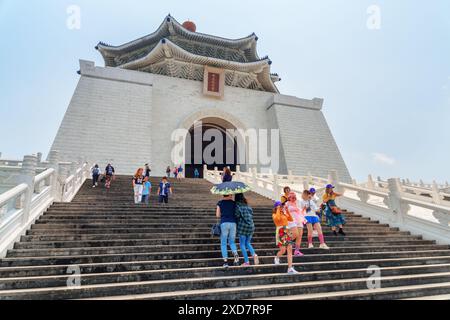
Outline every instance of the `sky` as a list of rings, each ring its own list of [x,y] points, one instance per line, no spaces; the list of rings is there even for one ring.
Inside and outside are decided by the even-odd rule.
[[[93,0],[0,0],[0,150],[3,158],[21,159],[25,154],[41,152],[47,155],[78,81],[79,59],[95,61],[96,65],[104,65],[102,58],[94,48],[99,41],[119,45],[154,32],[169,13],[180,22],[187,20],[195,21],[199,32],[230,38],[241,38],[254,32],[259,36],[258,51],[260,56],[269,55],[272,61],[272,72],[277,72],[283,80],[278,85],[281,93],[309,99],[319,97],[325,100],[323,111],[352,176],[359,181],[366,180],[369,173],[375,176],[407,178],[417,180],[445,182],[450,179],[450,30],[450,2],[446,0],[421,1],[415,0],[309,0],[207,1],[203,0],[181,1]],[[69,28],[68,24],[73,16],[72,5],[80,9],[80,28]]]

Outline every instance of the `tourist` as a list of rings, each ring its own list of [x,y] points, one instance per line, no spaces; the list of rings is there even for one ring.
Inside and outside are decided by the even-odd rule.
[[[173,170],[174,178],[177,179],[178,177],[178,169],[176,166]]]
[[[304,214],[298,206],[296,194],[293,192],[291,192],[288,197],[288,201],[286,203],[286,208],[289,212],[293,218],[293,221],[290,221],[288,225],[289,230],[291,231],[296,245],[294,254],[297,258],[303,256],[303,253],[300,251],[303,234],[303,229],[306,222],[305,217],[304,219]]]
[[[105,182],[106,180],[105,187],[108,189],[110,189],[112,180],[114,179],[115,171],[114,167],[110,164],[108,164],[105,169]]]
[[[282,205],[283,204],[285,204],[288,200],[289,195],[291,192],[291,190],[289,186],[287,186],[283,189],[284,193],[281,198]]]
[[[142,203],[148,205],[152,187],[150,180],[149,182],[149,177],[145,177],[144,179],[142,197]]]
[[[324,208],[327,220],[328,225],[332,230],[336,237],[338,233],[344,236],[346,235],[343,230],[343,226],[345,223],[345,218],[340,208],[338,208],[335,201],[337,197],[341,196],[341,194],[334,192],[334,186],[330,184],[326,186],[326,190],[323,198]],[[336,228],[340,228],[337,233]]]
[[[99,168],[98,164],[95,164],[95,165],[92,170],[93,185],[93,189],[94,188],[98,186],[98,182],[100,175],[101,172]]]
[[[169,195],[173,194],[173,190],[171,185],[168,181],[167,177],[163,177],[161,182],[160,182],[158,190],[159,202],[161,204],[168,204],[169,200]]]
[[[144,172],[145,172],[144,176],[150,178],[151,169],[149,165],[150,164],[145,164],[145,167]]]
[[[171,175],[171,169],[169,165],[166,170],[166,174],[169,179]]]
[[[222,181],[223,182],[231,182],[233,179],[231,171],[229,167],[226,167],[223,172]]]
[[[221,235],[221,249],[222,257],[224,262],[223,267],[228,269],[228,252],[227,245],[229,245],[234,256],[234,266],[239,266],[239,258],[235,241],[237,229],[236,218],[235,214],[236,208],[236,204],[231,195],[225,195],[222,200],[218,202],[216,210],[216,215],[217,219],[220,219]]]
[[[243,266],[249,266],[250,264],[248,255],[246,250],[248,250],[253,258],[255,265],[259,265],[259,260],[253,248],[251,243],[252,239],[255,229],[253,218],[253,211],[244,195],[245,194],[236,194],[235,198],[236,208],[235,213],[237,221],[237,234],[239,238],[240,246],[242,254],[244,258],[244,262]]]
[[[316,230],[319,238],[320,244],[320,248],[328,250],[330,248],[326,244],[324,238],[321,226],[319,217],[318,217],[317,213],[319,209],[313,200],[310,191],[305,190],[302,195],[302,201],[300,201],[300,207],[305,213],[305,218],[307,223],[308,235],[308,248],[310,249],[314,248],[313,241],[313,231]]]
[[[272,215],[273,220],[276,226],[276,244],[280,249],[276,256],[274,260],[275,265],[280,265],[280,259],[287,251],[288,267],[288,274],[298,274],[298,272],[294,269],[293,264],[292,246],[293,244],[291,233],[288,227],[289,223],[293,221],[292,217],[288,211],[284,209],[284,205],[279,201],[277,201],[274,206],[273,210]]]
[[[132,180],[132,183],[134,191],[134,198],[135,204],[140,204],[142,201],[143,191],[144,177],[143,172],[145,171],[141,168],[139,168],[136,172]]]
[[[310,192],[311,197],[311,201],[313,201],[315,206],[319,208],[318,203],[319,199],[316,194],[317,192],[315,188],[310,188],[309,192]],[[320,223],[322,223],[323,218],[322,217],[322,210],[319,210],[316,212],[319,218]],[[316,229],[314,229],[313,232],[313,237],[318,237],[319,235]]]
[[[198,169],[196,168],[195,167],[194,173],[194,177],[195,179],[199,179],[200,175],[200,173]]]
[[[183,177],[183,169],[182,165],[180,165],[177,170],[177,179],[182,179]]]

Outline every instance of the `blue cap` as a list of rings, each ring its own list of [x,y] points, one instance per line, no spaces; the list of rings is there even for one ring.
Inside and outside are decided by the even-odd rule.
[[[329,184],[325,187],[328,189],[334,189],[335,187],[331,184]]]
[[[282,202],[280,201],[276,201],[274,205],[274,208],[276,208],[282,205]]]
[[[312,188],[308,191],[310,191],[310,193],[316,193],[316,189],[314,188]]]

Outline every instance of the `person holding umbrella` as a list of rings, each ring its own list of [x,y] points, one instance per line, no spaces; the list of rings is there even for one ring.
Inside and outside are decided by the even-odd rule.
[[[237,221],[235,213],[236,211],[236,204],[232,197],[233,194],[243,193],[250,190],[250,188],[244,184],[239,182],[227,182],[215,186],[211,189],[211,193],[222,195],[223,199],[217,203],[216,216],[219,221],[220,219],[221,239],[221,249],[222,257],[224,262],[223,267],[228,268],[229,267],[228,260],[228,243],[234,256],[233,266],[239,266],[239,257],[235,241],[237,230]]]

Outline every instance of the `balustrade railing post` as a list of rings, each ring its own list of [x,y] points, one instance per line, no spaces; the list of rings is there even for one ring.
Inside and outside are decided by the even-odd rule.
[[[372,175],[368,175],[368,177],[367,188],[372,190],[375,189],[375,185],[373,180]]]
[[[293,170],[288,170],[288,183],[292,183],[294,179],[294,177]]]
[[[19,183],[24,183],[28,185],[28,187],[24,194],[22,209],[23,209],[22,224],[26,224],[29,219],[31,207],[31,203],[34,192],[34,183],[36,172],[37,158],[34,154],[30,156],[25,156],[23,159],[21,171],[19,177]]]
[[[51,179],[50,186],[51,184],[51,194],[55,201],[61,201],[61,193],[59,179],[59,152],[54,150],[51,150],[48,157],[49,164],[49,168],[50,168],[54,169],[54,173]]]
[[[403,206],[401,201],[402,195],[402,193],[398,179],[390,178],[392,179],[388,179],[388,183],[389,195],[388,194],[389,202],[389,206],[395,215],[395,221],[400,224],[403,224],[404,220],[404,216],[405,214],[403,211]]]
[[[439,188],[436,182],[437,181],[433,181],[432,186],[432,198],[434,203],[437,204],[441,204],[441,197],[439,192]]]
[[[241,177],[241,170],[240,165],[237,165],[236,168],[235,177],[237,181],[239,181]]]
[[[280,196],[281,194],[279,182],[279,177],[276,173],[274,176],[273,174],[273,192],[274,200],[277,200]]]
[[[204,165],[203,166],[203,177],[205,180],[208,174],[208,169],[206,164]]]
[[[340,185],[339,179],[338,175],[337,170],[333,170],[331,171],[330,172],[330,182],[335,188],[336,192],[341,193],[343,191]]]

